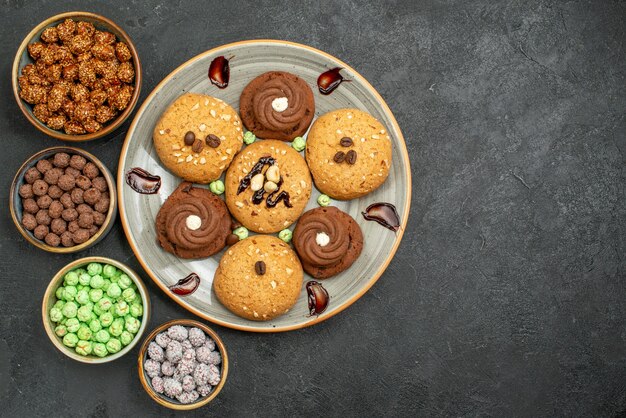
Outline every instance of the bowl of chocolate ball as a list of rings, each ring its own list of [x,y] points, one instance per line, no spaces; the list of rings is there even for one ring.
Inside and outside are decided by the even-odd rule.
[[[115,182],[110,172],[103,163],[91,154],[81,149],[70,147],[52,147],[41,151],[30,157],[17,172],[10,190],[10,212],[15,225],[24,238],[33,245],[46,251],[56,253],[72,253],[86,249],[96,244],[110,231],[117,213],[117,198]]]
[[[97,364],[109,362],[121,357],[130,351],[138,342],[146,328],[150,315],[150,302],[147,289],[137,274],[123,263],[104,257],[87,257],[73,261],[61,269],[52,279],[45,292],[42,305],[42,316],[45,330],[48,336],[57,349],[70,358],[87,364]]]

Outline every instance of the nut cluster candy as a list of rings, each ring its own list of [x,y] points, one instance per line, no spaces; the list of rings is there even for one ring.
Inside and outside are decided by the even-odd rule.
[[[24,66],[18,79],[21,99],[32,105],[34,116],[53,130],[64,130],[66,134],[77,135],[96,132],[102,129],[103,125],[113,119],[129,105],[134,89],[135,70],[131,61],[132,55],[128,46],[123,42],[118,42],[116,36],[109,32],[97,30],[92,23],[82,21],[76,22],[71,19],[67,19],[55,27],[48,27],[40,34],[41,41],[28,45],[28,53],[36,63]]]
[[[20,186],[18,192],[21,198],[23,210],[22,217],[22,225],[38,239],[53,247],[61,246],[68,247],[84,243],[97,233],[104,222],[109,209],[110,199],[107,181],[101,174],[97,166],[80,155],[71,155],[60,152],[49,158],[38,161],[36,165],[27,170],[24,175],[24,184]]]
[[[196,402],[201,397],[207,396],[221,380],[221,355],[216,349],[215,342],[210,338],[200,328],[174,325],[156,336],[147,349],[147,358],[144,363],[144,371],[150,379],[152,388],[157,392],[185,404]]]
[[[56,289],[55,295],[57,300],[49,312],[49,319],[56,324],[55,334],[62,339],[64,345],[74,349],[76,353],[84,356],[93,355],[101,357],[116,353],[133,341],[140,327],[143,314],[143,303],[137,287],[130,277],[112,265],[96,263],[91,263],[83,268],[76,268],[65,274],[63,284]]]

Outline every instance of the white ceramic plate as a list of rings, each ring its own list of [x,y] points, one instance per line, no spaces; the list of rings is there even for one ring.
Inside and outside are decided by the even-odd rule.
[[[130,127],[121,153],[118,174],[119,211],[127,238],[138,259],[148,274],[173,300],[197,315],[217,324],[246,331],[267,332],[284,331],[302,328],[324,320],[344,310],[368,290],[381,275],[393,257],[401,239],[408,218],[411,190],[409,159],[402,134],[393,115],[381,97],[365,79],[343,62],[323,52],[307,46],[283,41],[256,40],[239,42],[218,47],[192,58],[168,75],[147,98],[137,113]],[[333,201],[333,205],[348,213],[359,223],[364,235],[364,247],[360,257],[348,270],[322,282],[330,295],[330,302],[325,312],[318,316],[309,316],[307,297],[304,287],[296,305],[286,314],[271,321],[257,322],[240,318],[224,308],[212,293],[212,281],[222,253],[200,260],[182,260],[160,249],[156,239],[155,217],[161,205],[182,180],[175,176],[161,165],[152,142],[152,132],[156,123],[169,104],[185,92],[203,93],[222,99],[238,110],[241,91],[256,76],[271,70],[291,72],[303,78],[314,91],[316,106],[316,117],[334,109],[352,107],[367,111],[383,123],[391,136],[393,147],[392,165],[388,179],[380,188],[365,197],[345,202]],[[395,233],[374,222],[366,221],[360,213],[373,202],[388,202],[396,205],[401,221],[401,228]],[[161,177],[162,184],[158,194],[144,195],[135,192],[125,182],[125,175],[132,167],[139,167]],[[209,82],[208,69],[212,59],[221,55],[234,58],[230,60],[230,82],[227,88],[219,89]],[[352,82],[345,82],[329,95],[321,95],[316,86],[317,77],[323,72],[333,67],[343,67],[341,74]],[[182,297],[174,294],[167,288],[193,271],[201,277],[201,284],[193,294]],[[319,192],[314,189],[307,210],[318,206],[316,200]],[[305,275],[305,283],[312,278]]]

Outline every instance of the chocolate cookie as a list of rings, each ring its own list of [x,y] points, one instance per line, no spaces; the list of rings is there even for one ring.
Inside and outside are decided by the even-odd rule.
[[[311,194],[312,180],[305,161],[300,154],[284,142],[273,140],[264,140],[253,143],[236,156],[226,174],[225,181],[225,200],[232,215],[247,228],[256,232],[269,233],[280,231],[295,222],[305,208]]]
[[[307,135],[306,150],[306,159],[317,187],[321,192],[339,200],[348,200],[366,195],[381,186],[388,176],[392,157],[392,148],[389,135],[382,124],[372,116],[358,109],[339,109],[325,114],[318,118]]]
[[[242,125],[237,112],[230,106],[221,100],[210,96],[192,93],[188,93],[181,96],[172,103],[157,122],[153,134],[153,139],[156,150],[162,163],[176,175],[190,182],[205,184],[218,179],[242,147],[243,139]]]
[[[213,285],[216,296],[225,307],[237,315],[251,320],[260,321],[270,320],[287,312],[296,303],[302,287],[303,277],[302,267],[295,253],[288,244],[273,236],[257,235],[243,240],[229,248],[221,259],[213,281]]]
[[[335,207],[330,206],[317,208],[308,211],[299,219],[293,234],[293,243],[302,263],[304,270],[310,275],[317,279],[325,279],[335,275],[349,268],[359,256],[363,247],[363,237],[360,227],[351,216]]]
[[[295,75],[286,72],[272,71],[258,76],[245,87],[240,98],[240,111],[243,122],[247,129],[251,131],[259,138],[289,141],[305,133],[312,121],[315,111],[314,97],[311,89],[305,81]]]
[[[168,198],[159,211],[156,218],[156,225],[158,240],[163,249],[181,258],[191,259],[208,257],[218,252],[225,247],[227,237],[230,233],[231,220],[226,207],[223,201],[207,189],[194,187],[190,182],[183,182]]]

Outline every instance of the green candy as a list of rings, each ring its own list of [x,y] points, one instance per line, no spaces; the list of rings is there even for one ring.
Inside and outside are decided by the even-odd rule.
[[[317,202],[320,206],[325,207],[329,205],[331,201],[330,197],[328,195],[322,194],[317,198]]]
[[[74,271],[69,271],[64,277],[65,286],[66,285],[76,286],[78,284],[79,280],[78,274]]]
[[[58,309],[62,309],[65,304],[65,301],[61,300],[57,300],[53,306],[53,307]]]
[[[102,270],[102,276],[105,278],[112,278],[115,274],[117,270],[114,266],[108,264],[104,266]]]
[[[103,287],[104,283],[104,278],[99,275],[95,275],[91,277],[90,282],[89,284],[92,289],[99,289]]]
[[[81,325],[79,329],[76,334],[80,340],[89,340],[92,336],[92,332],[89,327],[85,325]]]
[[[131,333],[125,330],[124,330],[120,336],[119,338],[122,344],[125,346],[131,343],[134,337]]]
[[[64,290],[65,290],[63,286],[59,286],[61,287],[58,287],[55,293],[56,298],[59,299],[59,300],[64,298]]]
[[[68,318],[72,318],[76,317],[78,308],[77,304],[73,302],[67,302],[64,306],[62,310],[62,315]]]
[[[78,309],[77,314],[77,318],[82,322],[87,322],[91,320],[91,316],[92,310],[89,306],[83,306]]]
[[[115,305],[115,314],[120,317],[123,317],[129,314],[130,308],[127,302],[126,302],[122,300]],[[128,289],[131,290],[133,289]]]
[[[93,344],[89,341],[87,341],[82,339],[81,338],[76,345],[75,351],[80,355],[87,356],[93,351]]]
[[[95,334],[95,338],[98,342],[102,343],[106,343],[110,339],[110,335],[108,331],[103,329],[102,329]]]
[[[112,302],[110,298],[106,297],[102,297],[97,303],[95,306],[96,306],[104,312],[107,312],[112,306]]]
[[[302,137],[298,136],[299,137],[294,138],[291,145],[295,150],[299,152],[304,150],[306,146],[306,142],[305,141]]]
[[[122,293],[122,296],[125,302],[130,303],[131,303],[136,300],[137,295],[136,294],[135,290],[131,288],[127,288],[129,289],[125,289]]]
[[[113,336],[117,337],[121,335],[124,330],[124,319],[120,318],[116,318],[110,326],[108,330],[109,333]]]
[[[103,295],[103,291],[100,289],[91,289],[89,292],[89,298],[91,302],[95,303],[99,301],[102,297]]]
[[[120,341],[115,338],[111,338],[106,344],[106,348],[109,353],[113,354],[118,352],[122,349],[122,345]]]
[[[65,346],[70,347],[75,347],[79,339],[78,338],[76,334],[72,333],[69,333],[64,336],[62,341]]]
[[[240,240],[242,240],[248,237],[249,234],[248,229],[242,226],[233,230],[233,234],[237,235],[238,236]]]
[[[288,229],[285,229],[280,231],[278,236],[279,238],[280,239],[285,242],[288,243],[292,240],[292,235],[293,235],[292,231]]]
[[[89,327],[92,332],[92,333],[96,333],[102,329],[102,326],[99,320],[97,319],[92,319],[89,323]]]
[[[92,350],[93,354],[94,354],[99,357],[105,357],[108,353],[107,349],[105,345],[101,343],[94,343],[93,346]]]
[[[143,312],[143,307],[142,305],[137,303],[133,303],[130,307],[130,315],[134,317],[138,317],[142,316]]]
[[[102,327],[106,327],[110,326],[113,322],[114,318],[113,319],[113,314],[109,312],[106,312],[102,314],[99,319],[102,326]]]
[[[110,286],[112,282],[108,279],[104,279],[104,283],[103,284],[102,289],[106,292]]]
[[[90,285],[91,277],[88,273],[84,272],[83,273],[79,275],[79,283],[84,286],[88,286]]]
[[[67,301],[73,301],[78,291],[75,286],[66,286],[64,289],[63,295],[63,299]]]
[[[118,279],[117,284],[120,288],[125,290],[126,289],[130,288],[133,283],[129,276],[125,274],[121,274]]]
[[[87,271],[91,276],[100,275],[102,272],[102,265],[98,263],[90,263],[87,267]]]
[[[140,327],[141,323],[138,319],[129,315],[129,316],[125,317],[125,329],[130,332],[134,334],[136,334],[138,331]]]
[[[84,289],[80,290],[79,290],[75,298],[75,301],[79,303],[80,305],[84,305],[88,303],[90,299],[88,290]]]
[[[255,134],[250,131],[246,131],[244,135],[243,140],[245,144],[249,145],[255,142],[256,138]]]
[[[67,328],[68,332],[75,333],[79,330],[80,326],[80,321],[76,318],[68,318],[65,324]]]
[[[67,334],[67,327],[64,325],[57,325],[55,328],[55,333],[57,336],[62,338],[63,337]]]
[[[61,309],[55,308],[53,307],[50,311],[49,316],[51,321],[54,322],[58,322],[62,320],[64,316]]]
[[[122,291],[120,287],[117,283],[111,283],[107,291],[106,291],[108,296],[114,299],[120,298]]]
[[[209,186],[211,192],[217,195],[220,195],[224,193],[225,189],[224,183],[220,180],[216,180],[216,181],[211,182]]]

